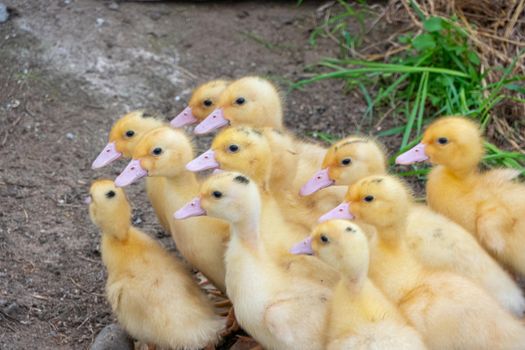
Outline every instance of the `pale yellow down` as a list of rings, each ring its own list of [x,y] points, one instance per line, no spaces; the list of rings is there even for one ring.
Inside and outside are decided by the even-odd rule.
[[[225,272],[223,260],[224,253],[229,237],[229,226],[225,221],[207,217],[197,217],[184,220],[175,220],[172,214],[198,194],[199,183],[194,174],[186,170],[185,166],[193,157],[192,144],[183,131],[164,126],[150,131],[143,137],[135,148],[133,154],[133,159],[139,160],[143,169],[147,170],[148,177],[164,179],[163,191],[150,198],[155,207],[159,208],[159,213],[169,225],[171,234],[179,251],[190,264],[201,272],[218,288],[224,292],[224,278]],[[156,148],[162,148],[162,153],[156,156],[151,152]]]
[[[333,285],[329,286],[326,280],[329,276],[324,272],[320,274],[315,270],[310,271],[309,278],[288,269],[281,259],[277,258],[267,250],[262,242],[260,229],[263,218],[260,213],[263,205],[255,182],[238,173],[226,172],[210,176],[203,184],[200,191],[201,205],[208,215],[230,221],[231,237],[225,257],[226,265],[226,283],[227,293],[234,306],[236,318],[240,325],[266,349],[323,349],[323,337],[326,325],[327,307]],[[283,257],[288,256],[291,264],[296,264],[300,269],[304,262],[315,260],[308,256],[294,256],[283,252]],[[309,269],[311,265],[304,265],[303,269]],[[215,196],[216,192],[220,192],[220,199]],[[275,227],[276,234],[280,227]]]
[[[264,190],[263,194],[269,194],[279,205],[283,218],[306,236],[315,224],[318,217],[341,202],[346,188],[334,188],[317,195],[306,197],[299,196],[299,186],[296,186],[296,181],[302,171],[309,167],[311,175],[320,164],[316,162],[311,162],[311,158],[302,151],[305,146],[295,140],[290,134],[271,128],[258,129],[244,126],[227,128],[218,133],[212,143],[211,147],[219,164],[222,169],[243,172],[257,181]],[[238,150],[233,152],[229,149],[233,145],[237,146]]]
[[[216,315],[210,302],[201,291],[184,266],[168,253],[152,238],[130,225],[131,209],[123,190],[116,187],[110,179],[93,182],[90,192],[91,197],[90,212],[91,219],[100,229],[102,233],[101,253],[103,261],[108,273],[106,288],[107,298],[119,322],[130,335],[144,342],[172,349],[200,349],[208,345],[215,345],[219,338],[219,333],[223,327],[223,321]]]
[[[409,211],[405,238],[410,251],[422,265],[428,268],[444,269],[464,276],[481,285],[507,309],[517,315],[522,317],[525,307],[525,300],[519,287],[510,276],[478,243],[465,229],[425,206],[415,204],[410,207]],[[340,141],[330,147],[323,162],[323,168],[328,168],[330,177],[337,185],[350,185],[369,175],[381,175],[386,174],[386,157],[382,146],[375,140],[367,137],[351,136]],[[350,165],[342,165],[342,159],[351,159]]]
[[[408,320],[423,337],[424,341],[430,349],[523,349],[525,342],[525,329],[521,323],[505,310],[486,292],[469,280],[456,274],[427,269],[414,259],[405,241],[407,216],[412,204],[412,198],[406,186],[394,177],[373,175],[360,180],[350,187],[345,199],[350,205],[350,211],[357,219],[375,226],[377,230],[377,241],[371,245],[370,277],[392,302],[396,304]]]
[[[230,83],[230,81],[218,79],[220,80],[213,80],[200,85],[195,89],[193,90],[192,95],[187,106],[191,107],[193,116],[200,122],[206,118],[217,106],[218,100],[223,92]]]
[[[368,277],[369,253],[367,238],[358,225],[344,220],[331,220],[318,225],[314,229],[311,235],[313,254],[327,264],[338,270],[341,276],[330,302],[330,310],[326,343],[326,348],[330,350],[359,349],[375,349],[379,350],[400,349],[426,349],[421,337],[407,322],[395,305],[390,302]]]
[[[459,117],[446,117],[438,120],[429,126],[425,132],[422,141],[425,146],[425,152],[435,166],[428,177],[427,187],[427,197],[429,205],[435,210],[450,218],[472,233],[487,250],[501,262],[520,274],[525,276],[525,185],[510,180],[516,172],[512,169],[499,169],[482,172],[478,167],[484,152],[483,141],[477,124],[465,118]],[[440,138],[445,138],[449,141],[443,145],[436,141]]]
[[[147,132],[155,128],[165,125],[163,121],[158,118],[149,116],[142,110],[137,110],[128,113],[116,121],[112,127],[109,134],[109,142],[114,142],[116,150],[121,153],[124,158],[130,158],[135,147],[142,136]],[[150,200],[159,196],[164,190],[163,178],[148,178],[146,181],[146,191],[158,219],[165,232],[169,232],[169,222],[164,219],[160,214],[161,210],[158,206],[158,202]],[[129,131],[133,131],[133,136],[130,137],[125,134]]]

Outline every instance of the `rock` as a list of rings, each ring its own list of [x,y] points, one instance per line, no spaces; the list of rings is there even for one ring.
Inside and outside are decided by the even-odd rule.
[[[119,4],[116,2],[114,1],[112,2],[108,5],[108,8],[111,10],[117,11],[119,8]]]
[[[132,340],[126,332],[117,324],[111,324],[102,329],[102,330],[97,336],[94,341],[89,350],[134,350],[134,345]]]
[[[66,138],[67,138],[71,140],[75,139],[75,135],[73,133],[69,132],[67,133],[66,134]]]
[[[5,4],[1,3],[0,4],[0,23],[6,22],[9,18],[9,15],[8,10]]]
[[[13,316],[17,314],[21,311],[21,307],[15,302],[13,302],[4,308],[3,312],[8,315],[11,316]]]

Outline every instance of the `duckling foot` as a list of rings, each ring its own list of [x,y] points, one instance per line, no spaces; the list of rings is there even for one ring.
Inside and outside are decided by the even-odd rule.
[[[224,338],[237,331],[241,328],[240,327],[235,317],[234,309],[235,308],[231,307],[228,312],[226,319],[225,329],[221,332],[221,337]]]
[[[225,300],[215,302],[214,305],[216,308],[231,307],[232,305],[229,299],[225,299]]]
[[[243,336],[239,335],[238,337],[237,335],[237,340],[234,344],[230,349],[233,350],[264,350],[262,346],[257,343],[253,338],[247,336]]]

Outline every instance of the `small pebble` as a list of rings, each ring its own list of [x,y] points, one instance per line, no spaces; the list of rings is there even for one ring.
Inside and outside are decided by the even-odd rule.
[[[108,6],[109,9],[116,11],[119,9],[119,4],[116,2],[111,2]]]
[[[19,305],[15,302],[14,302],[9,305],[3,310],[4,312],[5,313],[10,316],[14,316],[15,314],[19,313],[21,309]]]
[[[101,27],[105,22],[106,21],[102,18],[97,18],[96,21],[96,25],[97,27]]]
[[[69,133],[66,134],[66,137],[71,140],[75,139],[75,135],[74,134],[69,132]]]
[[[96,336],[95,340],[91,346],[90,350],[133,350],[134,346],[133,342],[127,334],[119,325],[115,324],[111,324],[102,329],[102,331]]]
[[[2,3],[0,3],[0,23],[6,22],[9,18],[9,14],[6,5]]]

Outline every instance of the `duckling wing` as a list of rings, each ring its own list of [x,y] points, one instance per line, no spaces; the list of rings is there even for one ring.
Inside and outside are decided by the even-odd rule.
[[[483,202],[478,206],[477,221],[477,230],[479,238],[493,253],[500,254],[504,251],[506,244],[506,236],[511,233],[514,220],[506,208],[501,203],[493,202]]]

